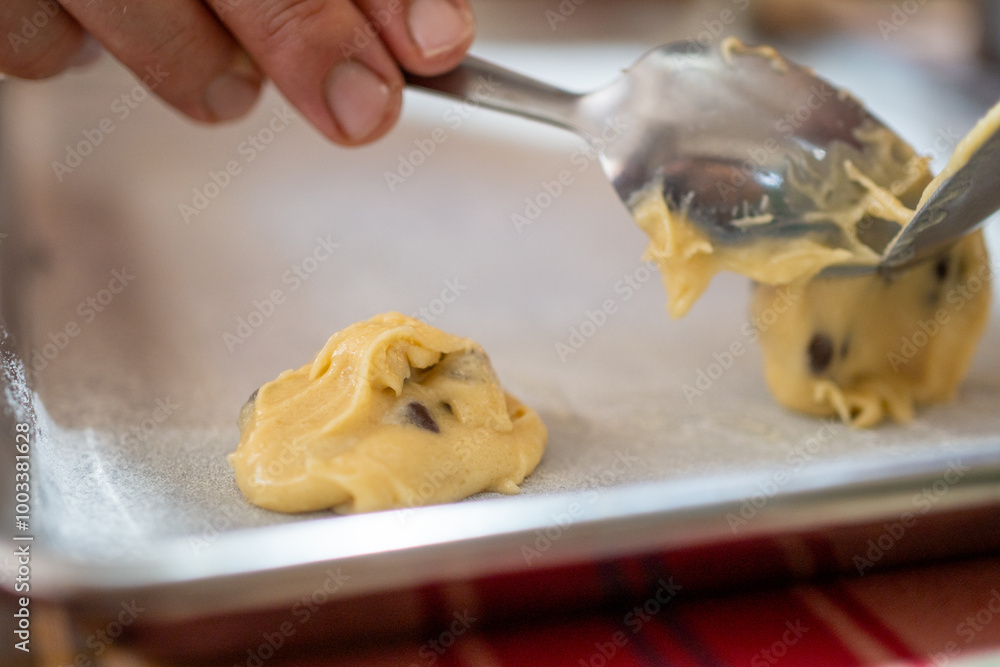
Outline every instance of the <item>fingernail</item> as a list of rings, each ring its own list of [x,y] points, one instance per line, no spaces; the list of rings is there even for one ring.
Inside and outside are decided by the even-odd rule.
[[[390,88],[381,78],[363,64],[353,61],[346,61],[337,65],[328,76],[325,89],[327,103],[340,129],[352,140],[361,140],[371,134],[382,122],[390,102]]]
[[[242,52],[230,70],[217,76],[206,88],[204,96],[205,104],[215,120],[223,121],[236,119],[246,114],[253,106],[258,96],[261,78],[249,57]]]
[[[408,16],[408,25],[413,38],[424,57],[429,58],[448,51],[467,39],[474,29],[467,12],[463,12],[447,0],[414,0],[410,6]]]
[[[103,52],[103,48],[99,42],[90,34],[86,34],[83,43],[77,53],[68,65],[72,68],[83,67],[93,63],[100,57]]]

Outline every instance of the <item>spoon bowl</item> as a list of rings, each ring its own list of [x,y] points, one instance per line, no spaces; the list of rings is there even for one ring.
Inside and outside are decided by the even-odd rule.
[[[841,226],[822,219],[828,199],[802,196],[802,182],[815,182],[817,189],[838,182],[837,197],[858,199],[865,193],[844,175],[844,158],[860,158],[870,148],[864,138],[881,132],[892,148],[879,157],[884,174],[902,174],[916,153],[851,96],[766,47],[746,47],[733,38],[715,49],[688,42],[662,46],[649,52],[613,82],[591,93],[570,93],[471,56],[449,73],[434,77],[408,76],[408,84],[569,129],[586,138],[598,153],[603,168],[622,201],[631,206],[650,187],[660,188],[669,208],[683,212],[714,244],[737,245],[754,243],[763,237],[794,238],[807,235],[831,247],[849,247]],[[900,228],[871,224],[873,249],[879,253]],[[878,183],[880,174],[868,174]]]
[[[571,130],[589,141],[622,202],[631,207],[650,192],[659,189],[669,209],[683,214],[716,246],[748,246],[764,239],[793,240],[805,237],[826,247],[851,251],[860,261],[826,268],[823,275],[851,275],[902,268],[975,228],[982,220],[965,220],[950,234],[930,228],[947,219],[939,203],[955,201],[944,186],[933,216],[917,214],[920,238],[913,239],[910,227],[901,235],[902,223],[867,213],[845,225],[842,213],[858,211],[871,190],[860,183],[859,175],[912,210],[920,198],[907,179],[924,166],[914,150],[852,96],[766,47],[748,47],[732,37],[713,48],[686,41],[650,50],[615,81],[590,93],[572,93],[470,56],[453,71],[434,77],[407,76],[408,84]],[[991,188],[980,188],[991,200],[964,207],[969,211],[988,214],[1000,206],[1000,196]],[[990,154],[1000,161],[1000,150]]]

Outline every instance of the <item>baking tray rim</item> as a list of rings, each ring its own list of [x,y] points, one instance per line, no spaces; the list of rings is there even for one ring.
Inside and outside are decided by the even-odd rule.
[[[984,451],[981,446],[919,455],[902,462],[879,456],[862,462],[835,461],[807,470],[770,496],[739,531],[732,531],[726,518],[760,490],[760,482],[775,474],[773,468],[741,473],[659,481],[599,489],[596,500],[584,506],[581,491],[535,496],[492,499],[420,508],[400,522],[399,509],[364,515],[338,516],[222,532],[201,557],[194,557],[184,537],[165,540],[152,556],[132,561],[81,563],[41,549],[34,559],[33,593],[43,598],[93,609],[113,609],[130,596],[148,596],[158,601],[150,616],[173,619],[287,604],[316,589],[317,580],[343,567],[351,583],[329,594],[331,600],[415,587],[429,583],[528,571],[597,560],[899,519],[906,511],[920,518],[914,499],[959,466],[958,480],[927,505],[926,515],[983,507],[1000,508],[1000,451]],[[547,529],[558,532],[535,565],[528,562],[520,547],[529,546]],[[580,506],[569,524],[559,525],[573,502]],[[323,539],[333,528],[344,543]]]

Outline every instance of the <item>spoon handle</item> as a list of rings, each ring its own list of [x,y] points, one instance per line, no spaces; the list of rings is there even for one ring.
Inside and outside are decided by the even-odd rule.
[[[473,56],[468,56],[456,68],[442,75],[426,77],[405,73],[407,85],[427,90],[470,103],[548,123],[587,136],[576,116],[577,102],[581,96],[511,71],[489,62]]]

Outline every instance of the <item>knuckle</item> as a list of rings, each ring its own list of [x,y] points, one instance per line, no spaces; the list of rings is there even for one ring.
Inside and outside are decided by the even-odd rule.
[[[260,6],[259,29],[263,39],[267,43],[273,44],[286,42],[299,31],[302,26],[325,12],[328,6],[327,0],[265,0]]]
[[[36,79],[52,76],[62,71],[82,45],[82,34],[72,21],[68,20],[56,0],[38,0],[38,2],[25,6],[15,4],[0,10],[0,34],[4,35],[0,46],[0,70],[19,78]]]
[[[204,81],[201,80],[201,73],[211,70],[196,65],[191,54],[203,51],[203,40],[193,31],[181,30],[163,36],[147,45],[143,52],[133,52],[123,61],[148,88],[151,84],[147,83],[147,76],[153,73],[160,73],[163,78],[156,78],[152,89],[162,98],[188,115],[197,116],[202,103]],[[173,73],[184,74],[179,76],[169,76]],[[204,64],[204,56],[199,60]]]
[[[187,59],[194,47],[200,47],[202,40],[194,31],[181,29],[165,34],[149,45],[148,57],[153,65],[159,64],[169,68],[179,62]]]

